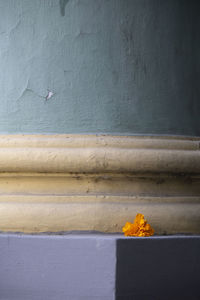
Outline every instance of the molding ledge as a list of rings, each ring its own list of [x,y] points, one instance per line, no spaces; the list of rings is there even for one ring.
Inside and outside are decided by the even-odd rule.
[[[119,232],[126,221],[132,221],[137,212],[143,213],[158,234],[191,233],[200,234],[200,138],[159,137],[92,135],[1,135],[0,140],[0,231],[41,232],[47,231],[92,230],[107,232]]]

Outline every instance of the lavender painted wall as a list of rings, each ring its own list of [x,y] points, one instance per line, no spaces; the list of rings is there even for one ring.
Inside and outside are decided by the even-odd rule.
[[[73,235],[61,236],[34,236],[14,234],[0,235],[0,300],[83,300],[114,300],[115,298],[115,239],[108,236]]]

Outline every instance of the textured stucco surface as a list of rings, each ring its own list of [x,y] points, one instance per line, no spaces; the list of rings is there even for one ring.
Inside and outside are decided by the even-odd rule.
[[[199,101],[200,61],[199,51],[200,41],[199,28],[199,1],[177,0],[162,1],[158,0],[38,0],[31,1],[22,0],[0,0],[0,133],[84,133],[155,134],[167,134],[200,135],[200,105]]]

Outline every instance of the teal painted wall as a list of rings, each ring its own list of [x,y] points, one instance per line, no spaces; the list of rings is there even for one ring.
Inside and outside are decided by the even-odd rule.
[[[161,134],[200,135],[200,24],[198,20],[200,11],[200,1],[178,0],[70,0],[0,0],[0,133],[103,133],[126,134]],[[52,92],[53,96],[46,100],[48,91]]]

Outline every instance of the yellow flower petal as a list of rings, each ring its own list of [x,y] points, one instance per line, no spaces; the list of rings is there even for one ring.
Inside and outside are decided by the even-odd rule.
[[[147,222],[144,218],[144,215],[139,213],[140,214],[137,214],[135,218],[134,223],[126,222],[125,226],[122,229],[126,237],[127,236],[140,236],[138,237],[146,236],[150,236],[154,234],[154,231],[152,227]]]

